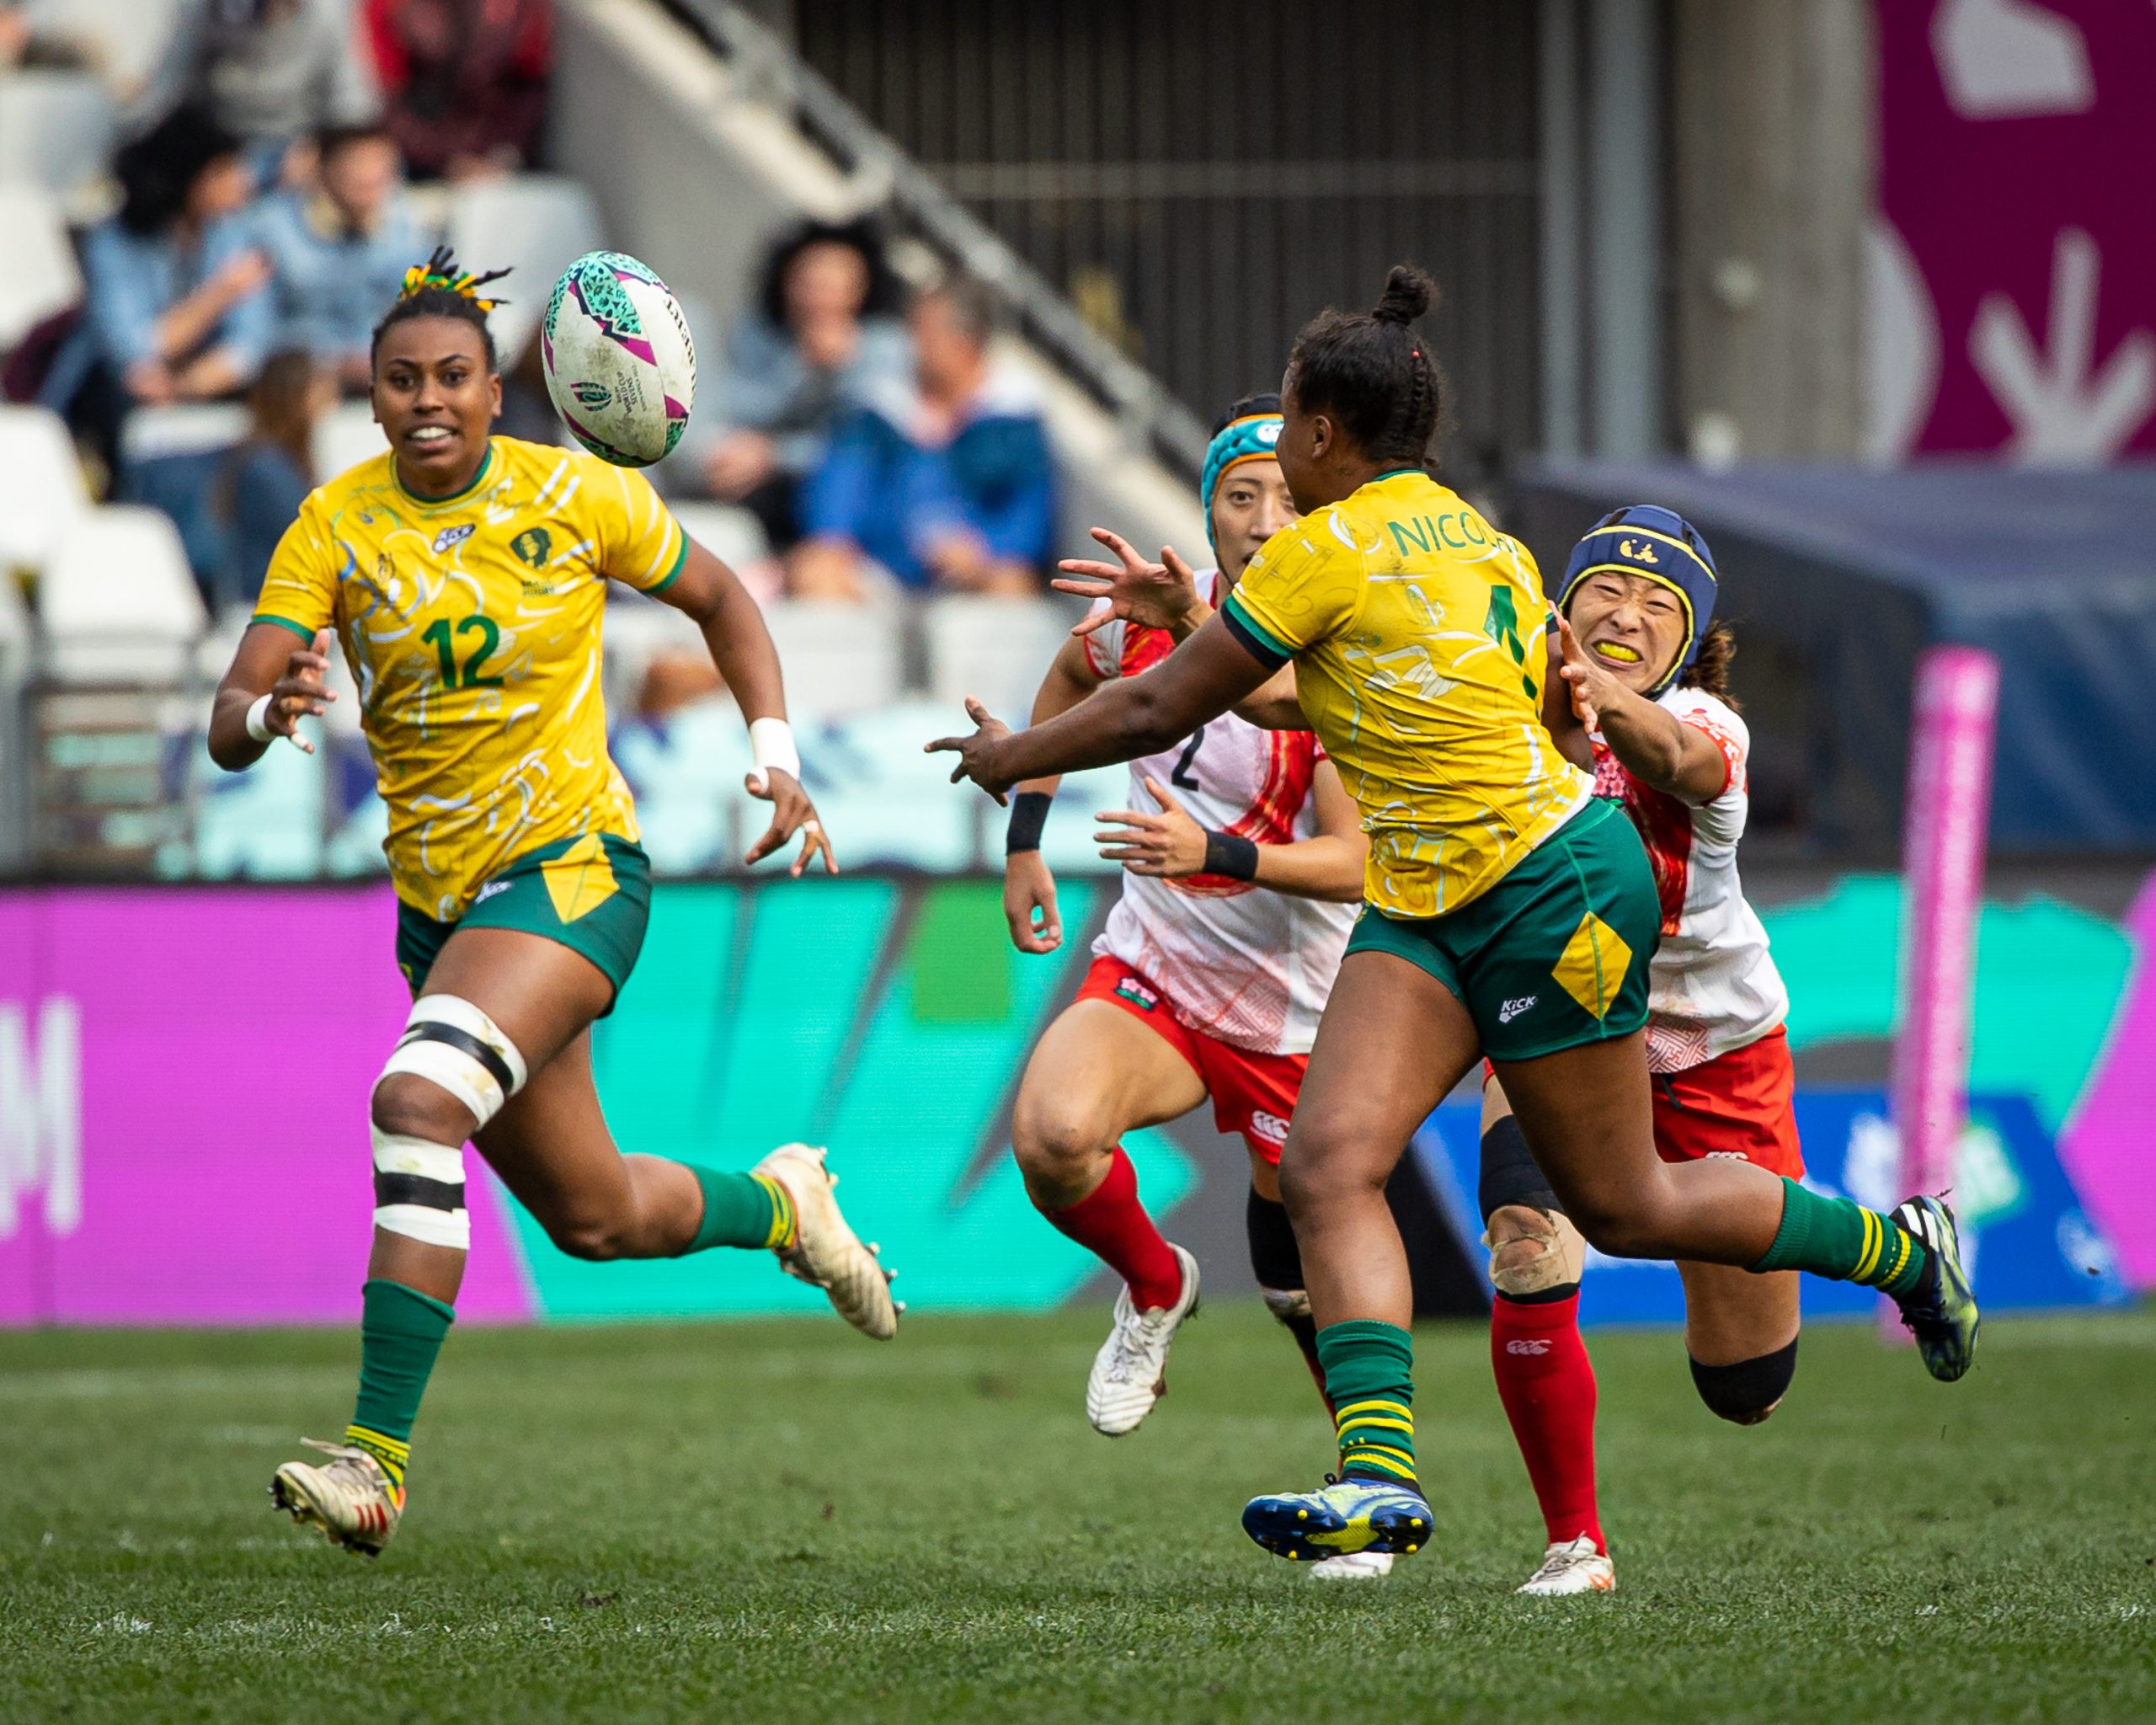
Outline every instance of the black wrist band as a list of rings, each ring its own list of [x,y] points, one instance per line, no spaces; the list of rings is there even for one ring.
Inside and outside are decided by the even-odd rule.
[[[1006,836],[1006,856],[1039,851],[1043,828],[1054,798],[1049,793],[1017,792],[1012,795]]]
[[[1258,848],[1255,841],[1248,837],[1209,830],[1206,832],[1206,845],[1203,873],[1249,882],[1256,878],[1258,862]]]

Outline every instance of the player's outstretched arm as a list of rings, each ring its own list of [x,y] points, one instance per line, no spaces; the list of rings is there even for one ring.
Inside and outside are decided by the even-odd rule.
[[[259,761],[275,737],[284,736],[305,752],[314,753],[312,744],[296,733],[300,717],[321,714],[336,695],[324,687],[323,679],[329,665],[330,632],[318,631],[311,644],[299,644],[291,631],[277,623],[253,622],[243,633],[232,662],[215,694],[206,745],[212,761],[227,772],[239,772]]]
[[[1067,558],[1058,564],[1065,574],[1050,584],[1058,590],[1108,604],[1072,627],[1073,636],[1084,636],[1117,619],[1163,630],[1180,644],[1197,632],[1214,612],[1198,592],[1195,573],[1171,547],[1163,546],[1159,563],[1147,562],[1122,536],[1097,526],[1090,534],[1116,557],[1117,562]],[[1294,667],[1292,664],[1282,666],[1263,686],[1231,708],[1236,716],[1262,729],[1294,731],[1311,729],[1298,700]]]
[[[680,574],[655,595],[696,622],[712,658],[734,697],[757,744],[760,765],[745,780],[750,793],[773,804],[771,824],[745,854],[744,862],[752,865],[785,846],[798,831],[804,841],[788,872],[798,879],[819,853],[827,874],[839,872],[834,852],[799,778],[788,731],[776,732],[776,748],[757,729],[762,721],[785,726],[786,709],[781,665],[759,606],[729,567],[691,539]],[[776,753],[786,756],[782,762],[768,758]]]
[[[1329,762],[1320,762],[1313,787],[1318,834],[1289,844],[1257,844],[1249,839],[1204,829],[1161,782],[1148,776],[1145,786],[1162,807],[1158,814],[1130,809],[1102,813],[1095,837],[1102,857],[1134,873],[1177,879],[1204,873],[1252,880],[1258,885],[1290,895],[1350,903],[1362,897],[1367,846],[1358,809]]]
[[[1699,729],[1684,723],[1668,709],[1627,688],[1582,649],[1567,622],[1560,617],[1557,644],[1562,660],[1557,678],[1570,694],[1574,712],[1585,724],[1599,731],[1608,749],[1626,769],[1644,783],[1696,805],[1713,801],[1727,788],[1731,769],[1721,749]]]
[[[1270,670],[1215,617],[1205,623],[1188,642],[1143,676],[1120,679],[1057,718],[1015,735],[976,700],[969,699],[966,710],[979,728],[970,735],[939,738],[925,745],[926,752],[953,752],[960,756],[950,782],[971,779],[1001,803],[1018,781],[1122,762],[1164,748],[1223,713],[1266,681]]]
[[[1023,782],[1015,788],[1018,800],[1012,813],[1006,858],[1003,905],[1010,936],[1017,950],[1033,954],[1052,953],[1061,944],[1062,929],[1054,879],[1039,849],[1040,829],[1059,782],[1059,774]],[[1091,695],[1101,682],[1081,640],[1074,635],[1060,645],[1036,694],[1032,710],[1032,724],[1040,725],[1075,707]]]

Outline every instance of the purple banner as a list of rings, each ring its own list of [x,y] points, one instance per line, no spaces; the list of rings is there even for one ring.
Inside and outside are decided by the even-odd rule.
[[[2143,0],[1878,0],[1881,217],[1871,257],[1875,453],[1891,458],[1929,452],[1983,451],[2022,461],[2101,462],[2156,446],[2156,8]]]
[[[0,895],[0,1323],[307,1322],[356,1319],[370,1235],[371,1159],[365,1101],[409,1005],[392,956],[395,908],[387,887],[344,889],[49,890]],[[532,1310],[518,1253],[491,1181],[473,1177],[468,1187],[475,1245],[458,1312],[479,1321],[525,1318]]]

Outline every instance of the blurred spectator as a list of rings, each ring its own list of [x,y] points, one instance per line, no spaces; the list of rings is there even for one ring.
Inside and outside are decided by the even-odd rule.
[[[332,371],[339,387],[349,393],[366,393],[371,379],[370,347],[372,330],[398,295],[407,265],[424,259],[431,242],[401,190],[398,151],[385,127],[371,125],[328,130],[319,136],[317,184],[311,192],[285,192],[266,201],[256,212],[257,233],[273,267],[272,288],[278,346],[308,351]]]
[[[277,352],[264,364],[248,397],[250,425],[244,440],[229,448],[161,457],[138,464],[125,478],[125,497],[163,509],[178,524],[199,586],[212,616],[253,605],[277,543],[315,483],[311,448],[317,423],[336,399],[333,373],[303,350]]]
[[[84,242],[87,340],[114,423],[130,404],[157,405],[225,396],[247,385],[258,370],[268,344],[273,310],[264,289],[270,269],[243,216],[253,185],[238,139],[200,112],[184,109],[120,152],[115,167],[123,193],[119,213],[89,232]]]
[[[746,506],[758,516],[774,549],[785,551],[800,537],[796,502],[802,481],[823,459],[837,423],[879,394],[903,388],[912,363],[910,339],[898,316],[901,288],[884,262],[879,239],[867,223],[806,223],[779,243],[766,263],[756,302],[731,332],[712,409],[720,430],[697,463],[712,495]]]
[[[0,72],[18,68],[44,70],[79,70],[91,67],[93,57],[88,45],[68,29],[64,10],[65,0],[0,0]]]
[[[459,179],[522,170],[534,158],[545,110],[553,51],[553,0],[367,0],[366,16],[375,63],[387,99],[387,119],[415,178]]]
[[[379,99],[356,33],[352,0],[181,0],[173,33],[137,111],[148,119],[188,103],[203,107],[222,126],[245,140],[264,179],[275,179],[288,146],[326,127],[360,125],[376,115]]]
[[[915,353],[915,378],[903,389],[883,392],[840,425],[827,457],[803,487],[800,516],[806,536],[788,563],[789,587],[801,597],[857,601],[868,592],[867,558],[875,560],[907,588],[1006,595],[1033,593],[1049,553],[1054,522],[1054,472],[1043,420],[1032,391],[1023,377],[990,359],[995,304],[980,285],[960,280],[929,291],[916,302],[909,321]]]

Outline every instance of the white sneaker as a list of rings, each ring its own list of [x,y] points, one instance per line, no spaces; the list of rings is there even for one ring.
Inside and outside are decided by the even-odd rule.
[[[288,1512],[298,1525],[318,1528],[332,1543],[366,1557],[377,1557],[397,1530],[403,1509],[404,1493],[392,1483],[378,1461],[363,1450],[308,1439],[303,1442],[332,1458],[325,1466],[291,1461],[278,1467],[270,1488],[274,1507]]]
[[[1107,1436],[1120,1436],[1135,1429],[1166,1390],[1165,1367],[1174,1332],[1197,1308],[1200,1278],[1195,1259],[1183,1247],[1171,1246],[1182,1268],[1182,1290],[1173,1306],[1139,1312],[1133,1306],[1127,1285],[1118,1294],[1113,1331],[1097,1354],[1087,1384],[1086,1411],[1092,1427]]]
[[[1593,1592],[1607,1594],[1614,1590],[1614,1568],[1610,1558],[1598,1551],[1592,1537],[1582,1535],[1571,1542],[1553,1544],[1547,1548],[1543,1562],[1529,1580],[1516,1590],[1518,1594],[1543,1597],[1572,1596]]]
[[[1390,1575],[1396,1556],[1390,1551],[1364,1551],[1335,1555],[1314,1562],[1307,1572],[1313,1579],[1346,1579],[1382,1578]]]
[[[796,1215],[795,1242],[776,1253],[786,1272],[825,1290],[835,1310],[850,1324],[877,1340],[894,1337],[903,1304],[893,1300],[889,1284],[896,1274],[879,1264],[878,1246],[863,1244],[846,1221],[831,1193],[838,1179],[825,1167],[825,1149],[797,1143],[779,1146],[756,1164],[753,1172],[783,1184],[792,1200]]]

